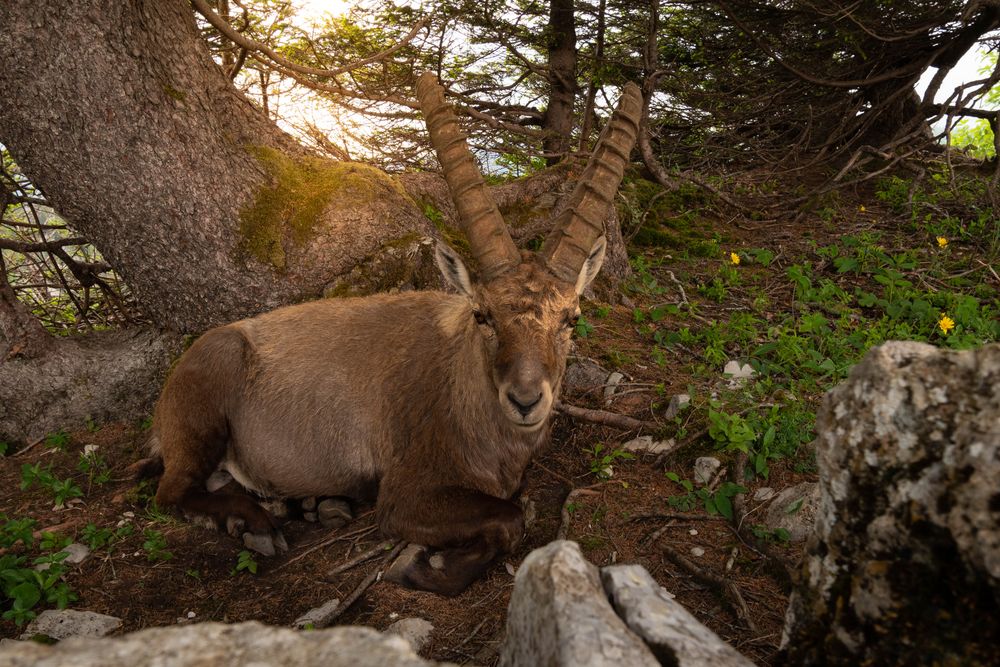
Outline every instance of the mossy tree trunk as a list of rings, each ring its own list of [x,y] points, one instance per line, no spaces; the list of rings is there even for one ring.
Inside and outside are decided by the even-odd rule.
[[[338,276],[345,274],[387,241],[428,227],[426,222],[393,178],[363,165],[327,163],[312,157],[246,101],[211,58],[197,33],[191,7],[182,0],[132,0],[128,2],[15,0],[0,4],[0,138],[23,169],[73,227],[92,242],[125,279],[154,323],[189,333],[318,294]]]

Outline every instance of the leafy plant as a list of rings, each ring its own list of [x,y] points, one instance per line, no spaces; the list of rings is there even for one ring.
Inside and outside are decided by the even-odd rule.
[[[60,451],[65,451],[70,441],[70,436],[65,430],[63,430],[45,435],[44,442],[45,446],[51,449],[56,449]]]
[[[173,558],[173,554],[166,549],[167,545],[165,536],[158,530],[148,528],[144,530],[145,540],[142,545],[147,555],[147,560],[151,562],[156,562],[169,560]]]
[[[2,608],[2,618],[20,626],[37,616],[34,609],[40,602],[64,608],[77,597],[62,579],[68,570],[63,562],[69,554],[61,550],[68,540],[51,533],[44,533],[36,551],[33,537],[34,519],[11,519],[0,513],[0,589],[3,593]],[[51,553],[41,553],[53,549],[59,549]],[[32,559],[31,552],[39,554]]]
[[[49,490],[52,494],[57,505],[63,505],[69,499],[83,496],[83,491],[70,479],[60,480],[52,474],[52,465],[42,468],[40,462],[33,465],[23,464],[21,478],[21,490],[27,490],[36,485]]]
[[[605,480],[610,479],[613,475],[613,469],[612,464],[617,460],[629,460],[634,459],[634,455],[620,448],[612,450],[608,449],[601,443],[597,443],[590,449],[584,450],[591,458],[589,466],[591,473],[595,475],[598,479]]]
[[[101,528],[92,523],[90,523],[83,528],[80,534],[80,539],[86,543],[92,551],[108,546],[109,547],[115,543],[133,534],[135,530],[131,524],[125,524],[113,530],[109,528]]]
[[[246,550],[243,550],[238,553],[236,566],[231,572],[231,576],[237,574],[242,571],[247,571],[253,574],[257,574],[258,564],[253,557],[250,551]]]
[[[111,479],[111,471],[104,458],[95,451],[85,452],[81,454],[77,465],[77,469],[88,476],[88,486],[101,485],[107,482]]]

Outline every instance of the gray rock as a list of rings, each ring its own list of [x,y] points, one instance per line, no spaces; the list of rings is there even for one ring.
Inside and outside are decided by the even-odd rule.
[[[20,638],[27,639],[39,634],[47,636],[57,640],[61,640],[71,637],[102,637],[121,627],[122,623],[120,618],[94,612],[64,609],[62,610],[47,610],[40,613],[36,618],[31,621]]]
[[[749,364],[740,364],[738,361],[732,360],[725,365],[723,373],[729,378],[728,385],[732,388],[736,388],[744,384],[757,373]]]
[[[506,634],[500,650],[500,666],[532,667],[539,665],[575,667],[600,666],[654,667],[658,663],[650,651],[637,636],[630,632],[613,610],[601,585],[596,567],[586,561],[575,542],[555,541],[530,553],[518,569],[509,607]]]
[[[566,393],[581,395],[602,391],[610,372],[595,363],[588,360],[581,360],[574,363],[567,368],[563,379],[563,388]]]
[[[205,623],[147,629],[120,637],[99,639],[71,639],[52,646],[28,642],[0,650],[0,663],[7,667],[131,667],[137,665],[159,665],[173,667],[241,667],[249,665],[322,665],[326,667],[417,667],[442,664],[420,659],[402,637],[382,634],[370,628],[351,626],[304,632],[284,628],[264,626],[256,621],[237,624]]]
[[[703,485],[709,484],[721,466],[721,461],[714,457],[698,457],[695,462],[693,472],[695,483]]]
[[[788,532],[790,541],[795,542],[805,541],[812,533],[814,529],[815,520],[820,504],[820,491],[819,484],[812,482],[804,482],[795,486],[784,489],[772,499],[763,517],[763,524],[771,530],[783,529]]]
[[[320,502],[317,507],[317,512],[319,521],[325,528],[332,529],[341,527],[349,522],[353,517],[350,506],[346,501],[335,498],[327,498]]]
[[[264,499],[258,501],[261,507],[270,513],[276,518],[281,519],[287,518],[290,514],[288,503],[285,499],[275,498],[277,499]]]
[[[678,415],[682,410],[690,404],[690,395],[682,393],[672,397],[662,417],[667,420],[672,419]]]
[[[606,380],[603,394],[606,405],[610,405],[617,391],[617,388],[625,377],[622,373],[616,371],[611,373]]]
[[[385,633],[397,635],[406,640],[412,648],[414,652],[418,652],[427,644],[435,627],[428,621],[423,618],[413,618],[407,618],[398,620],[385,629]]]
[[[74,564],[81,564],[90,556],[91,552],[90,548],[80,543],[72,543],[62,550],[69,554],[64,561],[65,563]]]
[[[962,352],[941,350],[926,344],[895,342],[870,350],[845,382],[828,393],[818,414],[816,451],[821,497],[815,535],[809,540],[786,616],[784,664],[996,664],[1000,621],[995,609],[1000,596],[1000,383],[1000,344]]]
[[[661,664],[682,667],[750,667],[754,664],[698,621],[656,583],[647,571],[640,565],[615,565],[601,569],[601,578],[606,592],[619,616],[624,620],[630,630],[643,639]]]
[[[622,444],[622,448],[630,452],[644,454],[659,454],[665,451],[672,449],[676,443],[674,439],[662,440],[654,440],[652,436],[645,435],[637,437]]]
[[[340,600],[335,598],[318,607],[311,609],[297,618],[292,624],[292,626],[299,629],[312,628],[322,628],[327,626],[332,615],[339,608]]]
[[[301,500],[301,507],[304,512],[315,512],[317,505],[317,497],[308,497]]]
[[[775,496],[776,492],[772,487],[760,487],[755,492],[752,499],[757,502],[765,502]]]

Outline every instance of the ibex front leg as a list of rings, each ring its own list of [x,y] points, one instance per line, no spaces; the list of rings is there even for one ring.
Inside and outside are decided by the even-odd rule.
[[[379,499],[379,521],[384,534],[410,541],[412,547],[401,555],[386,574],[385,578],[408,588],[429,591],[448,596],[457,595],[483,574],[497,557],[516,548],[524,534],[523,512],[516,503],[469,489],[453,486],[438,487],[417,491],[408,488],[406,495],[392,493],[392,488],[383,486]]]

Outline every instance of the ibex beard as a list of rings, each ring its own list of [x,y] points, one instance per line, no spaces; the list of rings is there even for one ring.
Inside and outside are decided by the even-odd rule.
[[[448,246],[437,245],[436,263],[456,294],[429,291],[351,299],[330,299],[288,307],[208,331],[181,358],[165,385],[154,414],[153,453],[162,459],[163,474],[156,496],[158,504],[205,518],[267,552],[286,547],[274,518],[247,494],[209,493],[204,482],[221,466],[246,488],[266,497],[339,496],[358,500],[374,495],[378,524],[385,535],[412,543],[386,574],[389,579],[409,587],[449,595],[459,594],[501,554],[514,550],[524,535],[523,513],[516,500],[531,458],[545,445],[579,310],[579,296],[599,272],[606,248],[601,224],[619,182],[636,132],[641,101],[637,88],[629,87],[567,206],[539,254],[517,250],[485,187],[436,81],[424,74],[417,86],[429,129],[481,274],[474,282],[461,259]]]

